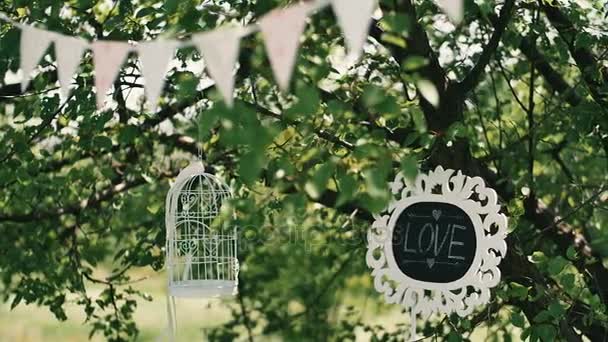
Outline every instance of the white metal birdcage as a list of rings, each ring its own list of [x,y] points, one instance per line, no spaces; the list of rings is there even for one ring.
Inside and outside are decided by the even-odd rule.
[[[166,253],[166,266],[168,275],[169,295],[175,297],[214,297],[234,295],[237,291],[239,266],[237,255],[237,232],[235,226],[227,226],[228,222],[221,217],[220,210],[225,202],[232,197],[231,189],[216,176],[206,173],[202,162],[193,162],[179,174],[166,199],[166,226],[167,230]]]

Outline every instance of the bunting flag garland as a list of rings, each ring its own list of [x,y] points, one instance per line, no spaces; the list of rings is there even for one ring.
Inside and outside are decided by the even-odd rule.
[[[57,35],[54,40],[54,44],[57,61],[57,65],[58,79],[60,84],[61,94],[63,99],[67,99],[69,95],[71,82],[74,75],[81,61],[82,56],[87,47],[86,41],[78,38]]]
[[[130,45],[127,43],[112,41],[97,41],[92,44],[91,48],[93,52],[93,59],[95,70],[95,86],[97,91],[96,95],[98,108],[101,109],[104,105],[107,93],[111,87],[130,50]]]
[[[126,42],[108,41],[99,41],[89,42],[78,38],[70,37],[21,24],[0,13],[0,20],[7,21],[22,29],[21,48],[21,68],[23,72],[22,88],[24,92],[30,81],[30,75],[53,41],[57,57],[58,77],[63,98],[69,95],[71,82],[85,50],[92,49],[97,93],[97,105],[100,110],[103,106],[108,92],[129,52],[137,51],[141,60],[148,108],[155,110],[165,82],[164,76],[177,47],[196,46],[204,58],[208,74],[216,83],[217,88],[229,106],[233,105],[234,77],[234,70],[238,60],[240,39],[257,31],[261,32],[267,53],[276,82],[282,91],[288,91],[291,79],[295,66],[301,37],[309,15],[329,5],[332,6],[344,35],[349,54],[355,57],[359,57],[367,38],[377,0],[317,0],[298,3],[282,9],[276,9],[261,18],[257,24],[234,28],[220,28],[212,31],[194,35],[190,41],[160,40],[130,44]],[[463,7],[462,0],[437,0],[437,4],[453,22],[458,23],[463,19]]]
[[[23,78],[21,83],[22,91],[25,92],[30,82],[30,76],[48,48],[52,40],[53,33],[31,27],[23,27],[21,34],[20,57],[20,67],[23,73]]]
[[[234,77],[233,72],[238,59],[240,42],[242,33],[239,28],[232,28],[228,29],[220,29],[206,33],[195,35],[192,40],[203,56],[208,74],[213,78],[216,83],[218,89],[228,106],[233,106]]]
[[[372,21],[372,14],[376,5],[376,0],[358,0],[355,6],[352,0],[333,0],[332,5],[338,21],[343,31],[350,55],[358,59],[363,49],[364,44],[367,39],[370,25]]]
[[[175,49],[178,44],[178,41],[162,40],[141,43],[138,47],[139,58],[141,62],[142,74],[145,84],[145,91],[148,107],[152,112],[156,111],[158,102],[165,84],[165,76],[170,62],[175,53]]]
[[[277,82],[282,91],[288,91],[289,85],[296,60],[300,37],[304,29],[310,8],[305,2],[285,9],[275,10],[265,16],[260,20],[259,24],[264,40],[269,60]]]
[[[459,24],[463,20],[464,14],[464,0],[437,0],[438,6],[443,10],[450,20],[455,24]]]

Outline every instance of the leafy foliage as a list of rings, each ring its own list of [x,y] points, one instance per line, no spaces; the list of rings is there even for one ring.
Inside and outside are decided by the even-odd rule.
[[[231,180],[238,198],[233,202],[242,242],[240,293],[230,322],[206,332],[210,340],[263,339],[272,336],[290,340],[353,340],[361,332],[374,341],[401,341],[408,327],[403,323],[396,331],[361,320],[362,307],[344,305],[345,297],[368,298],[382,307],[381,298],[373,291],[364,261],[366,232],[371,216],[389,203],[387,183],[397,170],[412,178],[421,170],[440,164],[485,178],[498,192],[510,217],[509,254],[502,264],[503,280],[490,304],[470,318],[444,317],[424,322],[421,332],[450,341],[467,340],[480,326],[487,326],[490,340],[509,340],[515,332],[532,341],[580,340],[581,334],[594,341],[606,339],[608,297],[606,188],[608,159],[608,93],[606,9],[601,1],[466,1],[465,23],[451,26],[432,1],[383,0],[363,59],[352,66],[344,64],[341,32],[330,9],[316,14],[307,26],[290,95],[278,92],[259,34],[244,39],[237,76],[236,108],[226,108],[208,78],[197,72],[202,63],[195,49],[181,49],[168,77],[160,112],[148,113],[142,104],[142,85],[135,55],[128,61],[116,82],[112,109],[96,112],[90,54],[85,57],[69,101],[61,103],[56,86],[57,77],[52,48],[27,92],[21,93],[17,81],[19,31],[7,24],[0,26],[1,115],[0,146],[0,295],[13,306],[28,304],[47,306],[59,320],[70,319],[63,310],[67,297],[74,299],[86,314],[92,332],[113,341],[134,340],[139,334],[132,317],[138,301],[153,299],[133,288],[129,270],[138,266],[162,270],[164,237],[163,200],[171,179],[201,147],[206,164],[218,175]],[[151,1],[1,1],[0,10],[17,19],[63,33],[93,39],[145,40],[160,36],[183,37],[230,23],[248,23],[288,1],[265,0]],[[96,277],[95,268],[110,265],[110,275]],[[96,296],[86,289],[94,282],[105,288]]]

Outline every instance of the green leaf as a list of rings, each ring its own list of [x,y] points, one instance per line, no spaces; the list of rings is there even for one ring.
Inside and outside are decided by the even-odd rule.
[[[575,44],[577,49],[583,49],[587,48],[593,44],[594,42],[594,38],[588,33],[584,31],[580,31],[576,36],[576,39]]]
[[[414,181],[418,175],[419,170],[418,166],[418,162],[417,159],[412,156],[408,155],[403,158],[401,162],[401,171],[404,177],[410,181]]]
[[[559,255],[558,257],[551,259],[548,264],[548,273],[551,275],[556,275],[560,273],[568,263],[568,261]]]
[[[338,182],[339,190],[338,196],[336,204],[339,207],[347,203],[353,199],[357,189],[358,184],[356,179],[352,175],[348,174],[344,174],[338,178]]]
[[[437,108],[439,105],[439,95],[438,91],[431,81],[426,80],[422,79],[416,82],[416,85],[421,95],[432,105]]]
[[[297,100],[294,105],[287,109],[284,113],[285,116],[293,120],[297,119],[300,116],[308,117],[317,113],[320,103],[320,96],[319,92],[317,88],[306,85],[302,85],[297,88],[296,93]]]
[[[381,26],[384,32],[390,32],[398,34],[404,36],[407,34],[407,29],[410,21],[409,17],[401,13],[390,12],[385,14],[380,22],[380,26]]]
[[[410,56],[403,61],[402,65],[402,69],[405,71],[411,72],[421,68],[427,65],[429,61],[425,58],[420,56]]]
[[[152,214],[157,214],[161,206],[157,203],[147,206],[146,209]]]
[[[528,294],[528,288],[520,284],[513,282],[512,282],[508,285],[510,286],[509,295],[517,299],[524,300],[527,298]]]
[[[575,275],[570,273],[566,274],[561,275],[560,280],[560,284],[566,291],[570,291],[574,289],[575,287]]]
[[[553,318],[551,314],[548,310],[544,310],[540,312],[533,318],[534,323],[550,322],[554,319]]]
[[[137,12],[136,17],[137,18],[141,18],[152,14],[157,13],[157,10],[155,8],[151,7],[145,7]]]
[[[305,190],[310,197],[314,199],[318,199],[322,196],[326,189],[327,184],[333,173],[335,169],[335,163],[330,161],[323,164],[317,169],[312,177],[305,185]]]
[[[18,306],[20,302],[21,302],[23,298],[21,293],[19,292],[17,292],[12,302],[11,303],[10,310],[12,310],[17,306]]]
[[[572,261],[576,261],[579,257],[578,253],[575,247],[573,246],[569,246],[566,252],[566,255],[568,259]]]
[[[546,262],[547,260],[547,258],[543,252],[539,251],[536,251],[528,258],[530,262],[535,263],[537,264]]]
[[[549,305],[548,310],[548,312],[554,317],[552,318],[558,319],[563,316],[566,312],[566,308],[560,303],[558,301],[554,301]]]
[[[461,335],[454,331],[452,331],[448,334],[447,339],[447,341],[450,342],[458,342],[463,341]]]
[[[538,335],[543,342],[552,342],[556,340],[557,331],[555,327],[553,325],[545,324],[541,324],[532,328],[534,329],[534,330]]]
[[[130,125],[128,125],[121,128],[118,139],[119,143],[124,144],[128,144],[135,140],[139,133],[139,131],[137,127]]]
[[[447,139],[449,140],[453,140],[460,137],[466,137],[467,135],[466,126],[461,122],[457,122],[453,124],[452,124],[448,130],[446,134]]]
[[[377,86],[371,85],[367,85],[363,90],[363,94],[362,99],[365,106],[369,108],[374,108],[385,100],[386,94],[383,88]]]
[[[523,329],[525,326],[525,319],[524,315],[519,312],[513,312],[511,315],[511,323],[515,326]]]
[[[383,33],[381,36],[381,41],[385,43],[403,48],[407,46],[406,40],[402,37],[401,36],[389,33]]]
[[[265,163],[265,158],[263,153],[255,152],[249,152],[240,158],[238,171],[244,183],[248,185],[252,185],[256,180]]]
[[[99,150],[111,150],[113,145],[112,141],[109,137],[100,135],[94,137],[93,142],[94,147],[98,149]]]

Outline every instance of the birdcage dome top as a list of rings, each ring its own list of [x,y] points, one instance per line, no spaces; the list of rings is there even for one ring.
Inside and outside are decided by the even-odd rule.
[[[170,193],[177,194],[190,188],[196,187],[200,187],[206,191],[208,191],[223,195],[223,197],[231,197],[232,195],[230,187],[215,175],[205,172],[205,168],[202,162],[198,161],[192,161],[186,168],[181,171],[171,189]]]

